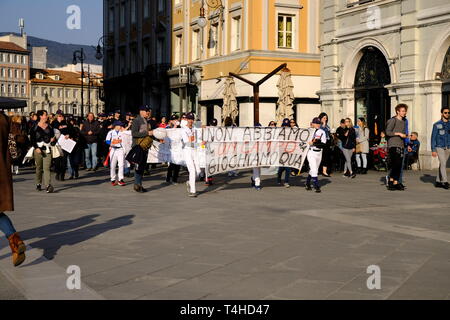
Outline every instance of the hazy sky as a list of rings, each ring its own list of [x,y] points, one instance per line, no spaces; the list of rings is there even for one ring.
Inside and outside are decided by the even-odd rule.
[[[103,32],[103,0],[0,0],[0,32],[19,32],[18,24],[19,18],[24,18],[25,22],[25,31],[28,35],[64,43],[96,45]],[[70,15],[65,12],[70,5],[76,5],[80,7],[81,15],[81,29],[76,29],[70,30],[67,26],[66,22]]]

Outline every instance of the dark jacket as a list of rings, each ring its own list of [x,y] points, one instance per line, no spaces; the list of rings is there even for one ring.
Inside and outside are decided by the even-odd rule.
[[[8,138],[10,130],[9,120],[7,116],[1,113],[0,114],[0,212],[7,211],[14,211],[13,192],[13,188],[11,166],[11,158],[8,145]]]
[[[343,143],[343,148],[348,149],[352,149],[356,148],[356,132],[354,128],[346,128],[345,130],[344,128],[344,133],[348,131],[348,135],[346,137],[344,134]]]
[[[59,130],[61,134],[65,136],[70,134],[69,127],[68,123],[64,120],[61,122],[60,122],[56,120],[53,122],[52,123],[52,127],[55,129]]]
[[[146,119],[139,115],[139,116],[134,119],[132,124],[131,129],[133,140],[132,147],[134,147],[137,143],[138,138],[143,138],[150,135],[149,134],[150,126]]]
[[[88,120],[84,120],[82,128],[81,133],[85,139],[86,144],[98,143],[98,138],[101,128],[100,124],[97,120],[93,120],[92,122]],[[90,131],[92,131],[92,135],[87,134]]]
[[[51,139],[55,136],[53,128],[49,125],[48,126],[45,130],[36,124],[31,130],[30,133],[30,141],[32,145],[35,149],[40,147],[38,145],[39,142],[43,142],[47,144],[50,143]]]

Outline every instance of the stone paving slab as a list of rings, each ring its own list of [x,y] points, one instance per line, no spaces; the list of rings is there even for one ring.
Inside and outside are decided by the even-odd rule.
[[[6,275],[9,285],[0,288],[0,299],[17,298],[33,299],[37,293],[51,297],[51,291],[73,299],[87,298],[64,293],[63,285],[67,276],[64,272],[68,265],[80,265],[83,286],[90,290],[91,298],[122,299],[450,299],[450,284],[448,274],[450,270],[450,191],[432,188],[433,172],[405,172],[405,178],[408,189],[404,192],[388,192],[382,184],[383,173],[372,172],[349,180],[337,175],[320,181],[325,182],[321,195],[304,191],[304,177],[293,178],[290,189],[277,186],[274,177],[263,177],[263,189],[259,192],[250,188],[248,171],[243,171],[238,178],[214,177],[215,184],[209,188],[198,182],[199,198],[186,198],[185,185],[171,186],[163,183],[165,168],[158,168],[144,181],[150,192],[143,195],[133,192],[131,184],[124,187],[111,187],[105,169],[92,173],[83,172],[80,181],[55,182],[55,194],[35,192],[32,171],[26,170],[14,179],[16,211],[10,216],[33,253],[18,270],[11,267],[7,244],[0,240],[0,263],[8,269],[0,269],[0,281]],[[369,275],[365,271],[370,264],[381,267],[382,290],[369,290],[365,284]],[[37,286],[39,281],[47,283],[33,293],[22,289]],[[18,271],[28,273],[26,278],[18,278]],[[58,277],[48,277],[56,269]],[[180,182],[188,179],[184,171]]]

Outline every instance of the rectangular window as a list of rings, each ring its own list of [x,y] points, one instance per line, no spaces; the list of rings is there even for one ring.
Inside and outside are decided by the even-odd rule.
[[[12,92],[12,87],[9,83],[8,88],[8,94],[11,94]]]
[[[79,90],[73,89],[73,98],[76,99],[78,94],[77,90],[78,91]]]
[[[0,62],[4,62],[4,57],[3,53],[0,53]]]
[[[158,38],[157,42],[156,55],[156,63],[159,64],[163,63],[164,51],[164,39],[162,38]]]
[[[182,35],[180,34],[181,35],[177,35],[175,41],[175,55],[174,64],[177,65],[181,64],[182,58]]]
[[[162,0],[158,0],[158,12],[160,12],[160,13],[164,11],[164,2],[166,1]]]
[[[70,90],[68,89],[66,89],[66,98],[70,98]]]
[[[114,7],[110,7],[112,8],[109,8],[108,26],[108,30],[111,34],[114,30]]]
[[[148,66],[150,63],[150,48],[149,44],[145,44],[143,49],[143,53],[144,67]]]
[[[26,70],[22,70],[22,78],[25,79],[26,79]]]
[[[143,14],[144,18],[148,18],[149,17],[150,9],[150,1],[152,0],[144,0],[143,7]]]
[[[14,72],[15,78],[18,79],[19,79],[19,70],[16,69]]]
[[[137,51],[136,47],[132,47],[134,48],[131,48],[130,65],[131,73],[132,73],[136,72],[137,68],[136,63],[137,65]]]
[[[134,24],[136,23],[137,18],[136,1],[137,0],[131,0],[131,23]]]
[[[54,98],[52,97],[54,97],[54,89],[52,88],[50,88],[50,95],[49,93],[50,97]]]
[[[120,26],[121,28],[125,27],[125,16],[126,18],[125,9],[125,2],[122,2],[120,6]]]
[[[200,31],[198,28],[197,30],[193,30],[192,37],[192,61],[199,60],[200,58],[201,52],[200,54],[201,46]]]
[[[3,84],[1,84],[1,90],[0,90],[2,94],[5,93],[5,85]]]
[[[12,69],[8,69],[8,78],[12,78],[13,76]]]
[[[26,56],[23,55],[21,58],[22,65],[23,63],[25,66],[26,62]]]
[[[38,89],[36,88],[34,88],[32,92],[33,92],[33,96],[36,97],[37,97],[37,95]]]
[[[16,64],[20,64],[21,62],[21,56],[20,55],[16,55],[16,62],[15,60]]]
[[[5,69],[3,68],[1,68],[0,72],[0,76],[4,78],[5,76]]]
[[[119,75],[125,75],[126,71],[125,67],[126,65],[125,57],[126,57],[124,48],[122,49],[119,54]]]
[[[293,47],[293,16],[287,15],[279,15],[278,18],[278,48],[292,49]]]
[[[18,85],[14,85],[14,94],[17,96],[19,92],[19,89]]]
[[[232,26],[231,45],[231,51],[235,51],[240,50],[241,44],[241,18],[239,15],[238,17],[234,17],[232,20]]]
[[[9,59],[9,63],[12,63],[10,64],[14,63],[15,55],[14,54],[10,54]]]
[[[21,94],[24,95],[26,94],[25,86],[23,84],[21,87]]]
[[[211,25],[211,28],[208,41],[208,46],[210,50],[209,52],[210,56],[215,56],[219,54],[219,32],[219,27],[218,23],[216,23]]]
[[[41,96],[44,97],[45,97],[46,89],[47,88],[41,88]]]

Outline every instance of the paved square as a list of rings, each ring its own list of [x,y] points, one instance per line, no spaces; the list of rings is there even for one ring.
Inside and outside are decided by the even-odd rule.
[[[16,211],[10,215],[29,248],[26,262],[18,268],[12,268],[6,240],[0,240],[0,299],[450,299],[450,191],[433,188],[435,172],[406,172],[406,192],[388,192],[382,183],[383,173],[372,172],[349,180],[336,173],[332,178],[322,179],[323,193],[317,194],[303,190],[304,177],[293,177],[290,189],[277,186],[273,177],[264,177],[262,191],[251,190],[249,172],[242,172],[238,178],[216,177],[214,186],[208,188],[198,182],[199,198],[187,198],[184,184],[170,186],[163,183],[166,168],[157,168],[144,180],[149,192],[143,195],[132,192],[132,181],[125,187],[111,187],[105,169],[94,173],[83,172],[79,181],[56,182],[54,195],[35,191],[32,170],[26,170],[14,179]],[[68,290],[66,268],[75,264],[81,268],[81,290]],[[365,272],[370,265],[378,265],[381,271],[381,290],[369,290],[366,283],[370,275]],[[185,181],[187,177],[184,172],[180,181]]]

